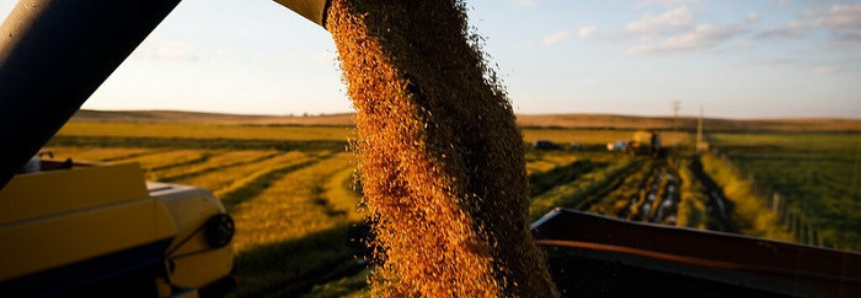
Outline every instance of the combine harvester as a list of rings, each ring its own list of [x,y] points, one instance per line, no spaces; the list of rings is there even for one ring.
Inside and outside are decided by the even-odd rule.
[[[235,283],[229,276],[233,257],[229,246],[234,232],[233,223],[218,200],[207,191],[190,187],[145,182],[138,164],[115,165],[32,159],[41,147],[63,126],[85,101],[180,1],[168,0],[21,0],[0,29],[0,138],[3,150],[0,170],[0,297],[194,297],[224,294],[220,288]],[[858,254],[740,236],[646,224],[631,223],[574,211],[556,210],[534,224],[533,232],[548,255],[553,277],[565,297],[861,297],[861,258]],[[323,27],[327,1],[277,0],[282,4]],[[28,172],[20,172],[29,163]]]
[[[659,133],[654,130],[638,130],[633,133],[633,139],[626,141],[622,140],[610,143],[608,143],[606,147],[608,151],[617,151],[625,153],[632,156],[648,156],[650,155],[656,158],[664,158],[667,154],[667,149],[661,145],[661,139]]]

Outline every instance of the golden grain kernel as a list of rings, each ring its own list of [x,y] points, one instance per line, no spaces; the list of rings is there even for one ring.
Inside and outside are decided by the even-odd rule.
[[[558,297],[541,255],[528,231],[528,186],[522,140],[509,100],[486,64],[466,21],[465,4],[457,0],[404,1],[400,0],[333,0],[330,7],[327,26],[337,46],[348,93],[357,112],[356,120],[359,138],[356,143],[366,205],[374,223],[377,267],[371,278],[373,297]]]

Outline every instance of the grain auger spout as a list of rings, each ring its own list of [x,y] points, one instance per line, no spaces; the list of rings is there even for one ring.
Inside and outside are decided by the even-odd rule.
[[[309,20],[325,28],[326,28],[326,14],[331,0],[276,0],[274,1],[290,9]]]
[[[181,0],[21,0],[0,27],[0,142],[5,155],[0,161],[0,187],[4,186],[9,180],[72,116],[91,95],[177,5]],[[280,4],[324,27],[328,0],[276,0]]]

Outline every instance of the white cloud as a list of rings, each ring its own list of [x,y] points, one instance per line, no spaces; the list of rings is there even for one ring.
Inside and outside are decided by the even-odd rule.
[[[834,5],[821,17],[821,23],[827,28],[840,37],[841,39],[861,42],[861,3],[854,4]]]
[[[814,30],[824,30],[829,32],[840,41],[848,42],[861,43],[861,3],[853,4],[840,4],[834,5],[827,9],[819,9],[809,11],[801,16],[800,18],[762,32],[756,36],[763,39],[788,38],[796,38],[801,37]]]
[[[524,6],[529,7],[527,6],[532,6],[536,3],[535,2],[534,0],[515,0],[516,3],[520,6]]]
[[[785,24],[778,27],[767,30],[759,33],[757,37],[764,39],[785,38],[798,37],[802,36],[808,32],[812,28],[811,24],[804,22],[794,21]]]
[[[166,61],[191,62],[199,59],[200,55],[196,53],[188,43],[181,41],[167,40],[157,37],[152,38],[148,38],[131,54],[130,59],[137,60]]]
[[[583,26],[578,29],[578,36],[581,38],[587,38],[591,37],[596,33],[597,29],[595,26]]]
[[[558,30],[551,33],[542,38],[542,43],[546,46],[552,46],[568,38],[570,34],[566,31],[562,30]]]
[[[823,67],[818,67],[813,69],[812,73],[818,76],[824,76],[842,72],[842,69],[838,67],[834,66],[821,66]]]
[[[691,27],[694,21],[694,14],[686,7],[679,7],[665,12],[659,15],[654,15],[648,14],[637,20],[628,24],[625,28],[625,32],[631,35],[638,36],[643,39],[650,39],[665,34],[677,32]]]
[[[581,27],[577,34],[582,38],[588,37],[592,40],[611,42],[622,44],[628,54],[636,56],[684,53],[712,49],[748,32],[760,20],[760,15],[754,12],[740,15],[736,22],[728,24],[708,24],[699,22],[698,14],[684,6],[665,10],[659,14],[646,14],[635,20],[628,23],[623,29],[613,32],[599,32],[592,26]],[[693,2],[698,1],[652,1],[652,3],[673,4]],[[740,45],[741,49],[748,48],[752,45],[748,43]]]
[[[754,23],[757,22],[761,19],[761,17],[758,13],[754,12],[752,12],[748,14],[748,19],[747,17],[748,22]]]
[[[671,6],[675,6],[685,4],[691,4],[699,2],[701,2],[701,0],[641,0],[637,2],[637,4],[642,5],[652,5]]]
[[[676,53],[680,53],[712,48],[739,35],[744,32],[743,28],[737,25],[721,26],[701,25],[690,31],[671,36],[663,42],[654,44],[644,44],[633,46],[628,49],[628,53],[632,55],[646,55]]]

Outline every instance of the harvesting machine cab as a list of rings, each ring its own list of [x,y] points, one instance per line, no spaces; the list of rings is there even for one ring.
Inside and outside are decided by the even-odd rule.
[[[89,97],[180,1],[175,0],[21,0],[0,27],[0,194],[0,297],[194,297],[225,293],[223,287],[236,283],[229,275],[232,269],[233,255],[230,245],[234,232],[233,221],[219,200],[206,190],[186,186],[146,182],[138,164],[111,164],[42,158],[36,153],[71,117]],[[316,23],[323,26],[327,0],[275,0]]]

